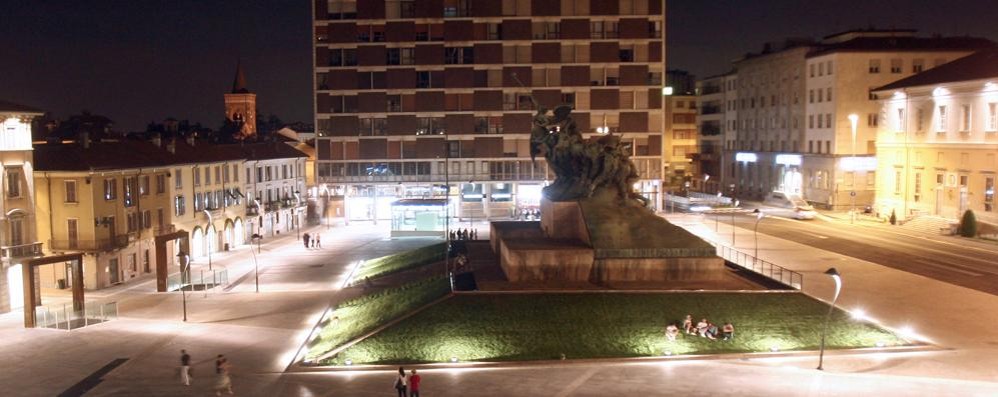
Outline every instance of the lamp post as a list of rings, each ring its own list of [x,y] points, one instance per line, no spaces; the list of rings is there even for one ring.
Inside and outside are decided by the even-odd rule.
[[[213,270],[212,269],[212,258],[211,260],[212,242],[213,238],[209,236],[206,240],[207,240],[207,245],[206,249],[207,253],[209,267],[209,271]],[[212,216],[209,210],[203,208],[202,212],[203,211],[206,216],[208,220],[208,227],[204,230],[206,230],[206,236],[208,236],[207,230],[211,229],[214,230],[213,225],[213,221]]]
[[[715,232],[719,232],[719,216],[720,212],[715,211]],[[719,191],[717,194],[718,202],[719,205],[721,202],[721,198],[723,197],[722,192]]]
[[[857,132],[858,114],[849,114],[848,118],[851,124],[852,152],[853,163],[857,162],[856,157],[856,146]],[[854,223],[855,213],[855,198],[856,194],[855,189],[855,169],[853,172],[853,179],[851,182],[852,190],[850,194],[851,207],[850,212],[850,223]]]
[[[180,286],[182,293],[183,321],[186,322],[187,320],[186,289],[186,287],[184,284],[186,281],[186,274],[189,270],[190,256],[186,253],[180,250],[177,255],[178,263],[180,267],[181,271],[180,278]]]
[[[754,258],[758,260],[758,226],[761,220],[765,217],[765,213],[756,208],[753,212],[756,214],[757,219],[754,226],[754,237],[755,241],[754,246],[755,247],[754,254]]]
[[[253,254],[255,270],[255,283],[256,293],[259,293],[259,274],[258,263],[257,259],[256,252],[253,251],[251,246],[251,251]],[[251,237],[251,241],[257,244],[259,251],[260,241],[262,240],[262,236],[259,234],[253,234]]]
[[[294,213],[293,221],[295,225],[296,233],[296,239],[301,240],[300,231],[299,209],[301,201],[300,195],[300,191],[296,190],[294,193],[296,200],[296,205],[293,209],[293,215]]]
[[[841,290],[842,283],[840,275],[834,267],[827,269],[824,273],[832,278],[835,283],[835,291],[823,328],[820,347],[818,370],[823,370],[823,356],[828,325],[838,297]]]
[[[702,192],[705,193],[706,193],[707,186],[707,182],[710,178],[710,175],[708,174],[704,174],[704,182],[702,188]]]
[[[733,201],[734,207],[732,211],[731,212],[731,221],[732,241],[732,248],[736,247],[735,246],[735,213],[740,203],[737,199]]]

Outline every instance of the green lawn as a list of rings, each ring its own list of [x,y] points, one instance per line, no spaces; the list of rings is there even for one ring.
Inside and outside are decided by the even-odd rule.
[[[340,304],[333,313],[331,321],[327,322],[319,332],[319,337],[309,344],[309,352],[305,359],[311,360],[396,318],[448,294],[450,290],[449,280],[444,275],[411,283],[399,287],[360,297]]]
[[[790,293],[756,294],[732,293],[592,294],[551,294],[518,295],[459,295],[437,305],[347,349],[323,364],[341,365],[347,358],[358,364],[442,362],[454,357],[464,361],[537,360],[558,359],[563,352],[568,359],[579,358],[656,356],[668,351],[674,354],[699,354],[770,351],[773,347],[782,351],[818,349],[821,330],[828,306],[802,294]],[[836,311],[832,316],[827,342],[828,348],[874,347],[879,341],[888,347],[908,343],[891,333],[871,325],[851,320],[846,312]],[[734,341],[710,340],[696,336],[681,335],[675,342],[668,342],[663,331],[668,322],[679,321],[688,313],[698,320],[704,316],[719,326],[729,320],[737,328]]]
[[[446,243],[438,243],[399,253],[377,258],[366,261],[356,272],[353,277],[353,285],[362,284],[364,280],[368,276],[372,279],[390,274],[399,272],[436,262],[443,261],[445,257],[445,249]]]

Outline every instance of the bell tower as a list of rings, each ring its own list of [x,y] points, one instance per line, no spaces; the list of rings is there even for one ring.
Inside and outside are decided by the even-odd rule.
[[[256,95],[247,89],[244,73],[240,61],[237,66],[231,92],[224,94],[225,112],[226,119],[238,127],[238,131],[235,135],[236,140],[242,140],[256,136]]]

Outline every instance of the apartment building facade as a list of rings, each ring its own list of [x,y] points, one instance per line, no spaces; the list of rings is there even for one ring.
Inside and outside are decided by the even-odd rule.
[[[698,138],[697,123],[698,114],[696,97],[692,95],[670,95],[664,97],[665,121],[665,127],[663,137],[662,159],[664,168],[663,173],[663,185],[673,190],[685,188],[685,184],[695,175],[700,173],[692,159],[698,152],[697,142]]]
[[[725,131],[725,184],[735,184],[738,196],[761,199],[773,190],[798,196],[823,208],[842,209],[862,208],[873,204],[876,178],[875,141],[880,106],[870,93],[871,89],[942,64],[993,44],[987,40],[971,38],[916,37],[913,30],[863,30],[829,35],[819,42],[805,40],[789,41],[780,46],[769,46],[763,53],[751,55],[736,63],[738,87],[737,131]],[[857,126],[854,140],[850,115],[856,115]]]
[[[42,111],[26,106],[0,100],[0,164],[4,168],[1,172],[3,193],[0,197],[0,313],[8,312],[23,305],[22,272],[22,261],[42,254],[42,244],[37,238],[35,223],[36,216],[33,174],[35,170],[31,140],[31,120],[42,115]]]
[[[722,173],[725,169],[721,164],[721,158],[724,148],[724,138],[726,131],[735,131],[737,123],[737,76],[734,72],[706,78],[697,82],[697,106],[698,110],[697,125],[698,134],[697,139],[698,151],[693,157],[693,162],[698,172],[695,179],[703,182],[702,190],[706,192],[724,192],[728,191],[727,187],[721,185],[721,181],[725,179]],[[710,174],[709,178],[703,177]]]
[[[661,171],[663,117],[662,94],[664,67],[664,2],[656,0],[607,1],[593,0],[530,1],[526,0],[349,1],[316,0],[313,9],[317,189],[344,196],[348,220],[388,219],[392,202],[399,198],[442,197],[449,193],[458,203],[455,215],[468,218],[507,217],[539,203],[540,189],[554,178],[542,159],[531,162],[528,141],[535,101],[546,110],[565,103],[574,107],[573,117],[586,137],[613,132],[632,144],[632,155],[642,177],[638,189],[657,194]]]
[[[249,237],[256,233],[264,237],[272,237],[282,233],[294,232],[303,226],[307,214],[306,165],[309,159],[307,154],[283,142],[273,142],[242,145],[236,147],[242,150],[245,160],[246,175],[244,181],[245,193],[249,201],[246,205],[249,228],[246,232]]]
[[[882,106],[876,144],[878,173],[876,208],[884,217],[894,212],[899,219],[919,214],[930,214],[957,220],[967,210],[973,210],[978,219],[992,223],[998,222],[995,204],[995,184],[998,172],[998,52],[988,49],[935,68],[875,89]]]

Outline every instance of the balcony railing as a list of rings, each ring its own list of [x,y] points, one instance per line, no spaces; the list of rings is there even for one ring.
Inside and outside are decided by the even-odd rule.
[[[13,246],[4,246],[0,247],[0,254],[4,258],[18,258],[38,256],[42,254],[42,242],[37,242],[33,243]]]
[[[112,238],[108,238],[91,240],[50,240],[49,245],[52,250],[61,251],[110,251],[114,249],[127,247],[129,243],[129,234],[122,234]]]

